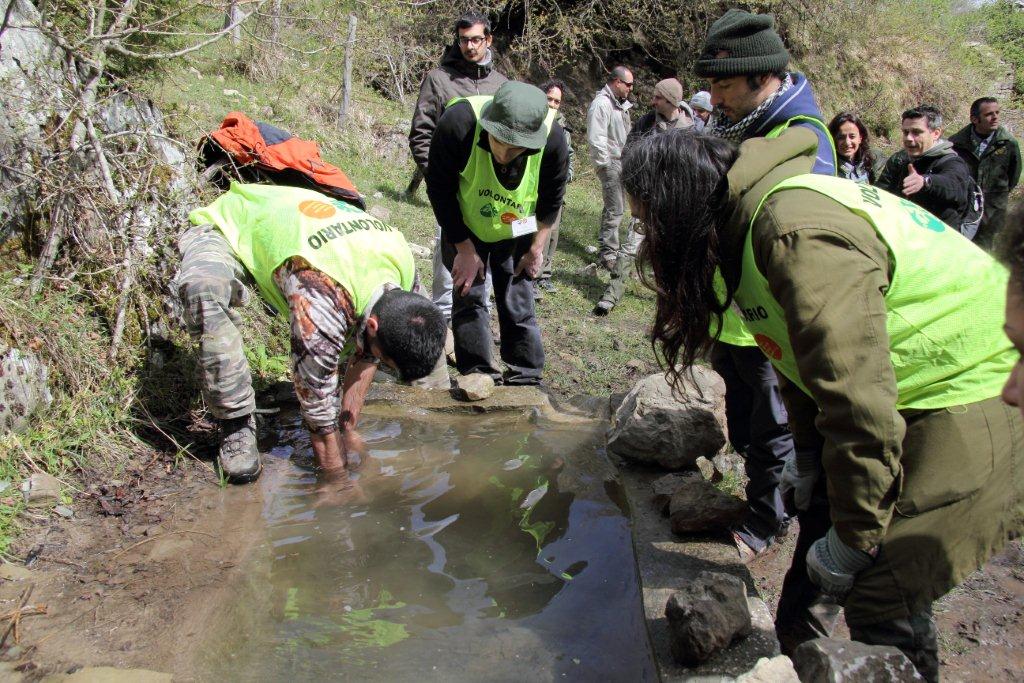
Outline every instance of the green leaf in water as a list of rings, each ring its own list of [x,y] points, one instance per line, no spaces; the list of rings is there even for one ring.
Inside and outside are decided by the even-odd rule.
[[[286,620],[296,620],[299,616],[299,610],[297,602],[298,592],[298,587],[290,587],[287,592],[285,604],[283,612]]]

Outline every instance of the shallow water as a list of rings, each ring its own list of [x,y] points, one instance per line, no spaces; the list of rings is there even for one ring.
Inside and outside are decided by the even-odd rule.
[[[637,681],[657,679],[643,616],[638,578],[623,493],[599,448],[600,429],[559,426],[503,416],[431,416],[364,419],[362,431],[370,453],[352,482],[319,485],[309,468],[309,440],[295,415],[282,417],[262,485],[268,542],[246,569],[256,597],[232,606],[232,618],[213,638],[198,675],[201,680],[622,680]]]

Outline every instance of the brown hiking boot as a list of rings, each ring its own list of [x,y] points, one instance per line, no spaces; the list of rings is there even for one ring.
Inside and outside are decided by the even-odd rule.
[[[262,468],[260,456],[257,448],[255,414],[242,417],[220,421],[221,443],[218,461],[221,470],[228,481],[234,484],[248,483],[256,480],[260,475]]]

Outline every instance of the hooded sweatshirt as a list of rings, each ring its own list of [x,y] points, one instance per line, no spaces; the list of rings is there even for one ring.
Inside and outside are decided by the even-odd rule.
[[[763,137],[780,124],[796,116],[810,116],[824,122],[822,115],[808,80],[803,74],[791,72],[793,85],[775,100],[760,117],[749,125],[744,139]],[[826,130],[805,122],[794,122],[794,126],[806,127],[813,131],[818,139],[818,148],[816,153],[812,172],[827,175],[835,175],[836,171],[833,156],[833,144]]]
[[[911,159],[906,150],[901,150],[890,157],[876,183],[878,187],[898,196],[902,196],[903,181],[909,174],[909,164],[913,164],[915,171],[925,177],[925,187],[906,198],[938,217],[953,228],[959,228],[962,219],[968,212],[968,205],[972,179],[969,167],[954,150],[951,141],[941,139],[917,159]]]
[[[482,63],[471,63],[463,57],[459,45],[455,43],[447,49],[438,67],[428,72],[421,85],[409,135],[410,150],[416,164],[424,170],[427,165],[431,140],[438,121],[447,103],[456,97],[493,94],[508,78],[493,68],[494,53],[490,50]]]

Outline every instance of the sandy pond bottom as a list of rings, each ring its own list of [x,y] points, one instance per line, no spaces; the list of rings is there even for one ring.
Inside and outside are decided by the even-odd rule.
[[[397,417],[365,417],[362,430],[369,452],[353,482],[320,484],[310,470],[308,437],[294,414],[280,417],[261,486],[266,539],[246,561],[244,585],[224,612],[193,672],[198,680],[656,680],[657,674],[645,625],[625,496],[602,452],[600,427],[556,425],[523,417],[416,415]]]

